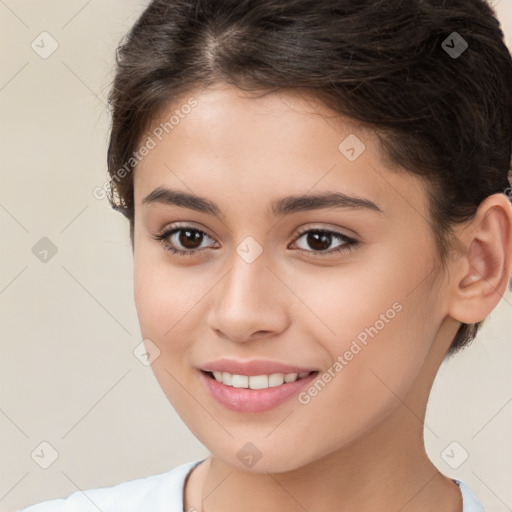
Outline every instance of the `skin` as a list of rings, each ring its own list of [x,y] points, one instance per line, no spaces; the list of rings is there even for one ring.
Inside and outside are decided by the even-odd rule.
[[[503,193],[484,200],[474,220],[456,229],[463,251],[449,261],[446,272],[439,263],[428,217],[427,191],[418,177],[386,164],[374,133],[332,112],[302,92],[278,91],[258,98],[227,84],[221,84],[181,98],[154,123],[158,124],[192,96],[199,102],[141,161],[134,173],[134,294],[142,335],[161,350],[151,366],[163,391],[192,432],[212,454],[191,473],[185,488],[185,510],[230,511],[332,512],[389,510],[461,512],[462,502],[458,487],[432,465],[424,450],[423,423],[428,396],[439,367],[460,324],[478,322],[492,311],[505,291],[512,266],[512,207]],[[223,356],[243,360],[262,358],[327,371],[365,328],[373,325],[396,301],[403,307],[306,406],[293,398],[268,411],[256,414],[229,411],[213,399],[200,381],[198,368]],[[269,202],[284,196],[310,194],[323,191],[348,193],[373,201],[382,210],[327,208],[275,217],[268,212]],[[222,218],[170,204],[143,204],[143,199],[158,186],[194,193],[218,204]],[[207,235],[185,248],[177,234],[171,238],[179,248],[197,251],[191,256],[172,255],[154,236],[175,223],[190,225]],[[333,236],[322,253],[306,235],[296,236],[300,229],[326,229],[356,239],[353,251],[331,252],[345,242]],[[356,134],[367,148],[355,161],[349,161],[337,148],[349,134]],[[248,235],[256,239],[263,252],[249,264],[235,250]],[[236,454],[249,441],[263,454],[255,465],[248,469]]]

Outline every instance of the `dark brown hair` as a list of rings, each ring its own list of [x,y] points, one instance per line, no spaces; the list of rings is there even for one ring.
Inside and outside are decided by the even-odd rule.
[[[509,188],[512,130],[512,60],[494,11],[482,0],[261,0],[154,0],[146,8],[119,46],[116,55],[116,73],[108,100],[113,115],[108,154],[111,205],[128,216],[133,246],[134,207],[132,170],[136,165],[133,155],[152,123],[162,111],[178,97],[220,82],[232,84],[246,91],[270,91],[278,89],[304,90],[341,114],[356,120],[376,133],[387,161],[423,178],[428,185],[431,224],[443,266],[453,249],[449,237],[455,224],[471,220],[484,198]],[[462,324],[449,350],[449,355],[467,345],[475,336],[482,322],[475,324]]]

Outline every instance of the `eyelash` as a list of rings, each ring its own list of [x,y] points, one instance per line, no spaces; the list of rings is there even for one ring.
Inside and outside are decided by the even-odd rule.
[[[315,257],[319,256],[336,254],[354,250],[355,246],[359,243],[357,241],[347,236],[337,232],[324,229],[314,229],[309,228],[299,232],[292,243],[300,239],[305,234],[310,233],[317,233],[331,235],[336,239],[345,243],[334,250],[326,251],[308,251],[304,249],[299,250]],[[178,232],[188,230],[200,233],[210,238],[204,231],[190,226],[176,226],[152,237],[163,245],[164,249],[180,256],[192,256],[206,249],[185,250],[177,249],[168,240],[172,235]]]

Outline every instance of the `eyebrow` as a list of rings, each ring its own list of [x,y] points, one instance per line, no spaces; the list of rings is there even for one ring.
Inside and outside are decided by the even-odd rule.
[[[384,213],[375,203],[367,199],[338,192],[322,192],[322,193],[297,196],[287,196],[271,202],[269,212],[275,216],[282,216],[299,212],[329,208],[358,209],[365,209],[381,213]],[[205,198],[187,192],[161,187],[157,187],[142,200],[142,204],[162,204],[179,206],[215,216],[220,218],[225,216],[217,204]]]

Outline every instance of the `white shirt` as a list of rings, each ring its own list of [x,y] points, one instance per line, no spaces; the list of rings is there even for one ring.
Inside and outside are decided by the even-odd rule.
[[[100,511],[105,512],[183,512],[183,496],[185,479],[190,471],[204,459],[183,464],[167,472],[121,483],[113,486],[73,492],[67,499],[55,499],[31,506],[17,512],[96,512]],[[454,480],[461,490],[463,505],[463,512],[485,512],[484,507],[467,485],[460,481]]]

